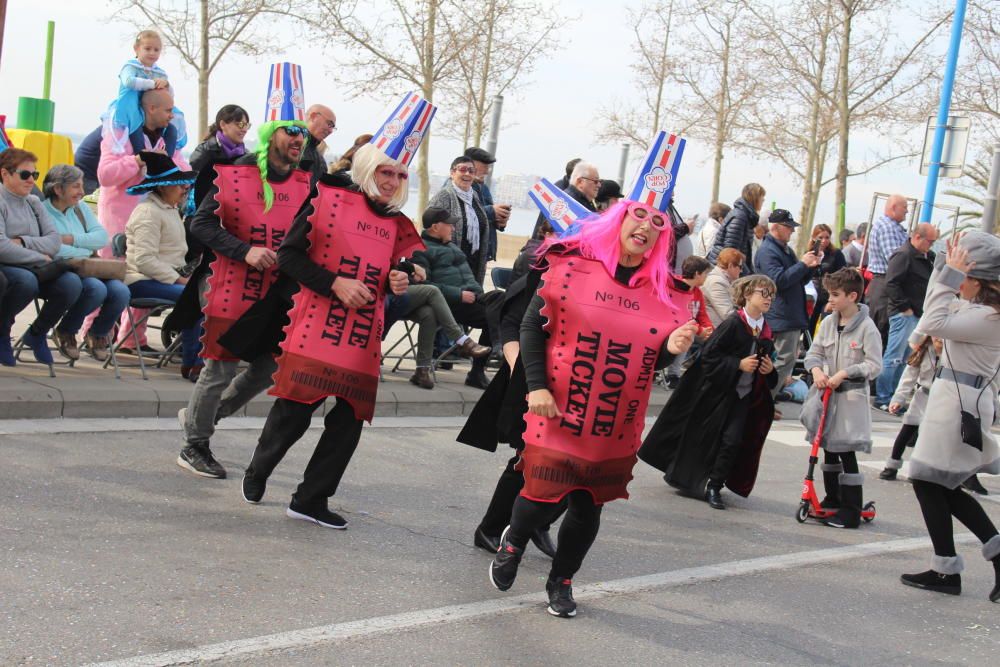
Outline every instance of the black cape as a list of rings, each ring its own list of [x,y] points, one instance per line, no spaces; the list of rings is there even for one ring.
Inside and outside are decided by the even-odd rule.
[[[738,399],[735,389],[740,372],[738,367],[741,359],[750,354],[754,344],[754,336],[737,311],[724,320],[706,342],[699,357],[685,374],[661,412],[638,452],[640,459],[665,473],[664,478],[671,485],[697,497],[703,496],[712,466],[717,456],[721,434],[734,404]],[[751,407],[744,431],[745,436],[737,463],[725,485],[735,493],[747,497],[754,486],[763,445],[774,417],[774,405],[770,391],[777,381],[777,373],[773,372],[765,376],[756,374],[751,394]],[[756,344],[761,352],[770,355],[774,349],[770,328],[766,325]]]

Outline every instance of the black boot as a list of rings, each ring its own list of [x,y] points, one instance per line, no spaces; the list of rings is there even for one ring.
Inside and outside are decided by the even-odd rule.
[[[902,462],[901,460],[892,458],[890,457],[886,462],[886,466],[879,476],[881,480],[892,481],[897,479],[899,469],[901,468]]]
[[[953,595],[961,595],[961,580],[960,573],[964,568],[964,562],[961,556],[946,557],[935,555],[932,559],[932,569],[916,574],[901,574],[901,584],[930,591]]]
[[[985,558],[991,561],[993,565],[995,577],[995,584],[988,597],[991,602],[1000,602],[1000,535],[995,535],[983,545],[982,552]]]
[[[832,527],[855,529],[860,525],[862,506],[862,491],[863,475],[859,473],[841,473],[839,481],[841,501],[840,507],[835,515],[825,520],[825,524]]]
[[[820,466],[823,476],[824,488],[826,495],[819,505],[825,509],[837,509],[841,506],[839,477],[843,472],[843,466],[841,463],[831,464],[822,463]]]

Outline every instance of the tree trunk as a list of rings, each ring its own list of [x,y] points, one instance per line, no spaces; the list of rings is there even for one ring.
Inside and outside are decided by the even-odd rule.
[[[485,47],[480,75],[479,86],[473,108],[476,114],[473,136],[475,146],[480,146],[484,129],[486,110],[486,103],[487,89],[490,77],[490,68],[492,59],[494,27],[495,23],[493,19],[496,13],[496,0],[491,0],[485,15],[488,19],[486,23]]]
[[[659,63],[659,75],[656,98],[650,137],[655,137],[660,130],[662,103],[663,105],[663,93],[668,72],[667,65],[667,56],[672,22],[673,4],[673,0],[671,0],[668,10],[667,22]]]
[[[7,7],[7,0],[0,0],[0,60],[2,60],[3,43],[3,39],[5,23],[5,19]]]
[[[813,223],[819,191],[817,183],[821,183],[824,162],[819,162],[819,119],[821,106],[823,99],[823,89],[831,16],[831,8],[827,4],[827,9],[824,26],[821,36],[820,48],[817,58],[814,89],[810,109],[810,116],[807,140],[807,162],[803,177],[803,188],[800,215],[801,224],[811,229]],[[805,247],[805,240],[800,236],[800,253]],[[818,171],[819,179],[815,178]],[[825,143],[823,153],[825,158]]]
[[[726,139],[726,118],[729,89],[729,76],[731,45],[731,25],[727,23],[722,55],[722,72],[720,78],[720,85],[719,98],[716,111],[715,128],[715,149],[714,153],[712,191],[710,204],[718,201],[721,175],[721,166],[723,158],[723,150]]]
[[[434,85],[433,75],[434,59],[435,35],[438,0],[427,0],[427,22],[425,28],[422,69],[423,83],[422,90],[423,96],[429,103],[433,103]],[[429,157],[431,145],[431,128],[427,127],[418,156],[419,187],[418,192],[418,211],[422,212],[426,208],[429,197]]]
[[[849,88],[849,66],[851,27],[854,5],[854,0],[841,0],[843,11],[842,30],[838,68],[838,77],[837,104],[839,116],[838,141],[838,156],[836,180],[835,211],[839,211],[846,200],[846,193],[848,170],[849,133],[850,129]]]
[[[198,132],[197,141],[191,142],[191,146],[197,144],[200,139],[206,135],[208,126],[209,82],[210,75],[209,62],[209,13],[208,0],[201,0],[200,43],[200,61],[198,71],[198,91],[199,96],[198,119]]]

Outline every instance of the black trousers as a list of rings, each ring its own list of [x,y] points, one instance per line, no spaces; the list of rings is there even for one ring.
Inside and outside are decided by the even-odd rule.
[[[912,486],[920,506],[936,556],[954,557],[956,553],[954,542],[952,516],[956,518],[985,543],[998,534],[997,529],[978,501],[961,488],[949,489],[941,485],[921,480],[912,480]]]
[[[837,453],[824,451],[824,462],[827,464],[834,464],[841,463],[843,467],[843,472],[849,474],[855,474],[859,473],[859,466],[857,460],[856,452],[843,452]]]
[[[303,479],[292,498],[300,507],[325,507],[329,497],[333,496],[360,440],[363,422],[355,418],[353,409],[348,402],[338,399],[333,409],[325,415],[324,429],[303,475]],[[304,435],[309,426],[312,415],[325,399],[309,404],[278,398],[272,406],[246,474],[254,480],[266,480],[292,445]]]
[[[737,400],[731,410],[721,434],[719,448],[715,461],[710,472],[707,486],[721,489],[736,463],[744,440],[744,428],[749,412],[752,392]]]
[[[581,566],[599,531],[602,506],[595,503],[589,491],[578,489],[566,494],[567,511],[559,529],[556,554],[549,575],[551,579],[561,578],[572,579]],[[540,502],[518,496],[514,504],[508,539],[513,546],[523,549],[535,530],[552,522],[560,510],[560,503]]]
[[[463,302],[455,306],[451,306],[451,311],[457,323],[475,328],[481,329],[479,344],[487,346],[492,346],[492,341],[487,314],[487,307],[478,301],[470,304]],[[488,359],[485,357],[472,360],[473,368],[482,369],[486,367]]]
[[[514,505],[524,485],[524,478],[522,473],[514,469],[520,458],[520,451],[508,460],[506,467],[501,474],[487,509],[479,525],[480,529],[489,536],[499,537],[505,528],[510,524]],[[566,510],[567,502],[559,502],[556,510],[548,521],[540,525],[539,529],[547,531],[553,522]]]
[[[914,446],[919,432],[919,427],[916,425],[903,424],[894,442],[893,448],[890,457],[892,460],[900,461],[906,448]]]

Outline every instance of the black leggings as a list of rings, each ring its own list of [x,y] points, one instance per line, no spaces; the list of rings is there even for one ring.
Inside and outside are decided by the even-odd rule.
[[[903,424],[894,442],[893,448],[890,457],[893,460],[900,461],[906,448],[914,446],[917,438],[919,427],[916,425]]]
[[[998,534],[997,529],[978,502],[961,488],[949,489],[938,484],[921,480],[912,480],[912,485],[920,506],[936,556],[954,557],[956,553],[953,536],[953,528],[952,515],[956,518],[985,543]]]
[[[859,470],[856,454],[856,451],[836,453],[824,451],[824,462],[827,464],[834,464],[841,463],[843,467],[843,472],[850,474],[857,474]]]
[[[561,578],[572,579],[581,566],[599,531],[602,505],[595,504],[593,497],[589,491],[577,489],[566,495],[567,510],[558,532],[557,549],[549,575],[551,579]],[[523,549],[535,530],[551,523],[561,508],[561,503],[533,501],[519,495],[514,503],[508,539],[513,546]]]

